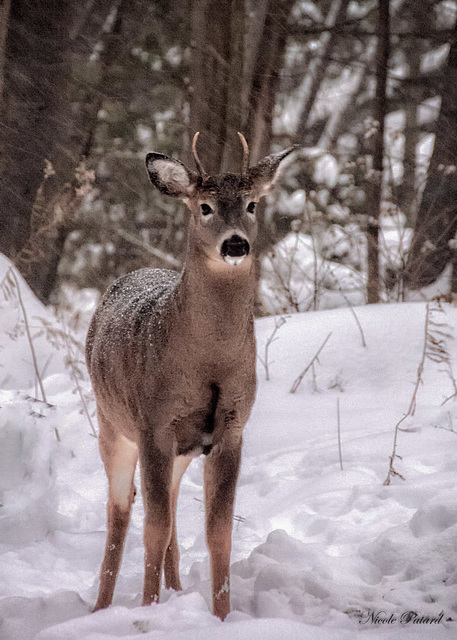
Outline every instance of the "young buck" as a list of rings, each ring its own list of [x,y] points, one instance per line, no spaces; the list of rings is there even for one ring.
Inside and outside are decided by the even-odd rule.
[[[145,513],[144,528],[145,562],[143,604],[158,602],[163,568],[166,588],[181,589],[178,569],[179,559],[175,515],[180,479],[193,457],[205,454],[204,491],[206,514],[206,534],[210,557],[213,613],[223,620],[230,611],[229,568],[234,497],[240,462],[243,428],[249,416],[256,390],[253,306],[256,283],[253,250],[257,229],[255,208],[259,198],[269,192],[275,182],[281,162],[294,148],[267,157],[248,169],[248,145],[240,133],[244,151],[242,174],[206,175],[196,151],[197,132],[192,143],[197,172],[190,170],[181,162],[156,152],[146,155],[146,166],[151,182],[163,194],[183,200],[190,210],[187,258],[181,274],[167,270],[143,268],[118,279],[105,294],[90,324],[85,355],[97,402],[100,450],[109,483],[107,538],[95,611],[111,604],[135,493],[134,470],[139,459]]]

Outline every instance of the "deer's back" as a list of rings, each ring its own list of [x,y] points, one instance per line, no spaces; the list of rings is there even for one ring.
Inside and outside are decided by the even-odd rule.
[[[145,268],[135,271],[116,280],[105,293],[94,315],[89,328],[86,344],[86,359],[93,386],[97,396],[103,395],[109,392],[113,395],[122,394],[127,380],[144,375],[146,366],[153,360],[159,361],[166,342],[169,325],[167,320],[173,300],[173,293],[180,278],[177,272],[166,270]]]

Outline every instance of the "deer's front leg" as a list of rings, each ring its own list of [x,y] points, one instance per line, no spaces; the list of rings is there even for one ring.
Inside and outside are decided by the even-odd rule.
[[[236,486],[240,464],[242,440],[241,429],[228,427],[205,460],[204,474],[207,542],[210,556],[213,614],[224,620],[230,611],[230,559],[233,510]]]
[[[144,528],[145,562],[145,571],[143,597],[143,606],[159,601],[161,580],[165,554],[170,541],[172,526],[172,508],[171,489],[173,460],[172,456],[164,455],[154,444],[152,440],[144,439],[140,448],[140,462],[143,498],[145,511]]]

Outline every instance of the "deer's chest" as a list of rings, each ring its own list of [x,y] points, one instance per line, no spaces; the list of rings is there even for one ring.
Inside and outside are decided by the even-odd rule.
[[[176,399],[175,411],[170,425],[174,435],[177,447],[177,455],[194,455],[207,454],[211,451],[215,421],[215,414],[219,393],[218,386],[211,384],[204,389],[192,396],[184,395]]]

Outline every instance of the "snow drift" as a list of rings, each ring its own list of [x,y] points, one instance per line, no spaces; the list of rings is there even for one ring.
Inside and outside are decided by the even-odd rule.
[[[394,478],[390,486],[384,486],[396,423],[408,409],[423,347],[425,303],[383,305],[355,308],[358,324],[349,308],[288,316],[268,348],[269,381],[259,358],[257,400],[246,430],[235,512],[232,559],[232,612],[223,624],[209,614],[209,567],[203,527],[202,458],[194,461],[183,479],[178,510],[178,531],[184,592],[177,594],[163,590],[161,605],[140,608],[143,568],[141,498],[135,504],[112,609],[92,614],[105,535],[106,479],[82,399],[91,415],[95,407],[77,343],[82,341],[83,325],[77,334],[35,300],[23,281],[19,280],[46,399],[41,398],[20,306],[14,290],[3,296],[0,305],[0,627],[1,640],[40,640],[124,638],[215,639],[246,637],[256,640],[317,638],[350,639],[357,632],[379,638],[442,638],[455,636],[457,611],[457,408],[453,376],[439,364],[427,361],[414,415],[404,422],[399,436],[396,468],[406,479]],[[457,309],[446,304],[440,317],[445,326],[445,346],[453,363],[457,354],[452,331],[457,319]],[[265,363],[265,346],[275,326],[274,316],[256,322],[258,352]],[[304,370],[329,334],[328,342],[294,393],[289,393],[294,380]],[[337,400],[340,406],[342,467],[338,456]],[[62,336],[72,333],[72,365]],[[5,260],[0,263],[0,282],[10,265]],[[414,610],[408,621],[400,617]]]

